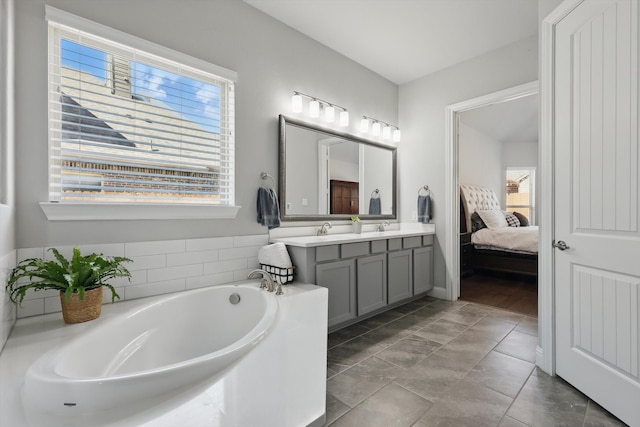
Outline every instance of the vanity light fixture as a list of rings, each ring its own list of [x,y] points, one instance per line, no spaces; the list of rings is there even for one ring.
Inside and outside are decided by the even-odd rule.
[[[309,116],[313,118],[320,117],[321,110],[323,110],[323,116],[325,121],[329,123],[335,122],[336,118],[335,113],[337,109],[341,110],[338,117],[340,126],[349,126],[349,113],[347,109],[340,106],[300,92],[294,91],[292,98],[292,113],[301,113],[303,109],[302,97],[309,99]]]
[[[371,122],[371,135],[375,137],[382,135],[382,138],[386,140],[390,139],[394,142],[399,142],[401,139],[401,133],[400,129],[396,126],[377,119],[365,116],[362,116],[360,123],[360,131],[364,133],[369,132],[369,126]]]

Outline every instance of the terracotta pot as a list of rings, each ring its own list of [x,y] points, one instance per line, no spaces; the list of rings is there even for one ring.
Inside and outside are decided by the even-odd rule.
[[[103,288],[102,287],[85,292],[83,301],[79,301],[78,294],[76,293],[72,294],[69,302],[65,302],[65,294],[61,291],[60,296],[63,316],[65,323],[80,323],[95,319],[100,316],[103,297]]]

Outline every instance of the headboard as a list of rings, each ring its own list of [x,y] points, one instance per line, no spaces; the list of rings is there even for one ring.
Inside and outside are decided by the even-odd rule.
[[[461,197],[465,213],[466,228],[467,232],[472,230],[471,223],[471,214],[477,210],[499,210],[502,208],[494,191],[485,187],[470,185],[460,185]]]

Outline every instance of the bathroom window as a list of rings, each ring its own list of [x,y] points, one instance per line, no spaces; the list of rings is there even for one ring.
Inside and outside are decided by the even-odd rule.
[[[49,190],[50,201],[63,203],[164,204],[234,206],[234,72],[49,7],[46,8],[49,24]]]
[[[535,168],[507,168],[506,173],[506,210],[510,212],[519,212],[529,219],[530,224],[534,225],[536,220],[535,215]]]

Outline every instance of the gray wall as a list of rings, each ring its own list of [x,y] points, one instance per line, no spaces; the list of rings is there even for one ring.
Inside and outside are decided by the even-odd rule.
[[[83,0],[48,0],[49,5],[236,71],[238,75],[236,91],[236,203],[242,206],[237,218],[231,220],[103,221],[48,222],[37,203],[48,200],[47,155],[47,24],[44,18],[44,0],[21,0],[16,4],[17,58],[16,64],[17,220],[17,247],[140,241],[267,233],[267,229],[255,223],[255,200],[261,170],[277,176],[278,114],[289,114],[292,91],[297,90],[346,107],[351,111],[352,123],[347,131],[356,134],[355,117],[366,114],[395,124],[398,117],[398,86],[238,0],[135,0]]]
[[[503,189],[504,176],[503,159],[503,144],[499,141],[469,126],[464,123],[464,117],[465,113],[460,114],[459,130],[459,183],[463,184],[483,186],[492,189],[498,197],[501,206],[505,206],[505,197]]]
[[[436,225],[436,244],[434,257],[435,283],[437,287],[444,287],[447,274],[444,261],[445,241],[445,185],[446,181],[445,148],[445,107],[466,100],[537,80],[538,76],[538,37],[532,37],[496,50],[400,86],[399,107],[400,126],[403,138],[399,145],[399,161],[400,217],[403,222],[410,222],[416,205],[417,189],[424,184],[429,185],[432,191],[434,216],[433,221]]]

